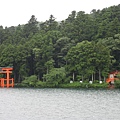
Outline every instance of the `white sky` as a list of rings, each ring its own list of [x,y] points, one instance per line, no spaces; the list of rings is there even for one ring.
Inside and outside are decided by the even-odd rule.
[[[120,4],[120,0],[0,0],[0,25],[9,27],[12,26],[16,26],[19,24],[26,24],[32,15],[35,15],[38,21],[43,21],[48,20],[50,15],[52,14],[55,18],[58,18],[55,20],[60,21],[66,19],[70,13],[74,10],[76,10],[76,12],[83,11],[87,12],[85,13],[91,13],[89,12],[93,9],[100,9],[100,10],[107,7]]]

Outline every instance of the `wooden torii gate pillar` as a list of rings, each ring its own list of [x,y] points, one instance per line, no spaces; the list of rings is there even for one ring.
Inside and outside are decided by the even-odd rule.
[[[12,78],[10,78],[10,73],[12,73],[13,68],[11,67],[2,67],[0,70],[0,74],[6,74],[6,77],[4,78],[0,78],[0,87],[5,87],[9,88],[10,87],[14,87],[14,79]]]

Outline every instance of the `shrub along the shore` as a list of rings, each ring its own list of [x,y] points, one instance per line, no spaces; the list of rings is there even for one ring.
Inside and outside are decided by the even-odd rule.
[[[38,81],[36,76],[34,75],[31,76],[22,81],[20,84],[16,85],[16,87],[27,87],[42,88],[107,88],[108,86],[108,84],[104,82],[100,84],[97,80],[97,83],[96,81],[91,84],[87,81],[82,82],[84,83],[77,82],[79,81],[75,81],[72,83],[69,82],[65,83],[60,83],[57,81],[52,82],[48,81],[42,82],[43,81]]]
[[[116,80],[115,82],[115,86],[116,88],[120,88],[120,80]]]

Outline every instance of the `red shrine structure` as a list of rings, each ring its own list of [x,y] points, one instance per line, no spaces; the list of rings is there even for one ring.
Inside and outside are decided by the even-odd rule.
[[[2,88],[6,87],[9,88],[10,87],[14,87],[14,79],[12,78],[10,78],[10,74],[12,73],[13,68],[11,67],[0,67],[0,74],[2,74],[2,78],[0,78],[0,87],[4,87]]]
[[[114,84],[115,79],[116,80],[120,80],[117,78],[118,73],[119,75],[120,73],[119,71],[115,71],[111,72],[106,80],[106,82],[110,84]]]

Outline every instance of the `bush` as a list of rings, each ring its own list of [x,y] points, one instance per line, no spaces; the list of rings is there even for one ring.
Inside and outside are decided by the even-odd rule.
[[[35,75],[33,75],[29,77],[24,78],[26,79],[22,81],[21,84],[22,87],[35,87],[36,85],[37,80],[37,76]]]
[[[90,84],[87,82],[79,83],[81,82],[72,82],[74,83],[61,84],[60,83],[59,87],[66,88],[107,88],[108,86],[108,84],[106,83],[101,83],[103,84],[96,83]]]
[[[116,88],[120,88],[120,80],[116,80],[115,82],[115,86]]]
[[[36,83],[36,87],[46,87],[46,82],[39,81],[37,82]]]
[[[65,82],[64,81],[66,77],[65,68],[63,67],[59,68],[54,68],[50,70],[49,74],[44,74],[43,79],[46,80],[47,83],[54,83],[52,84],[56,83],[54,84],[59,83]]]

